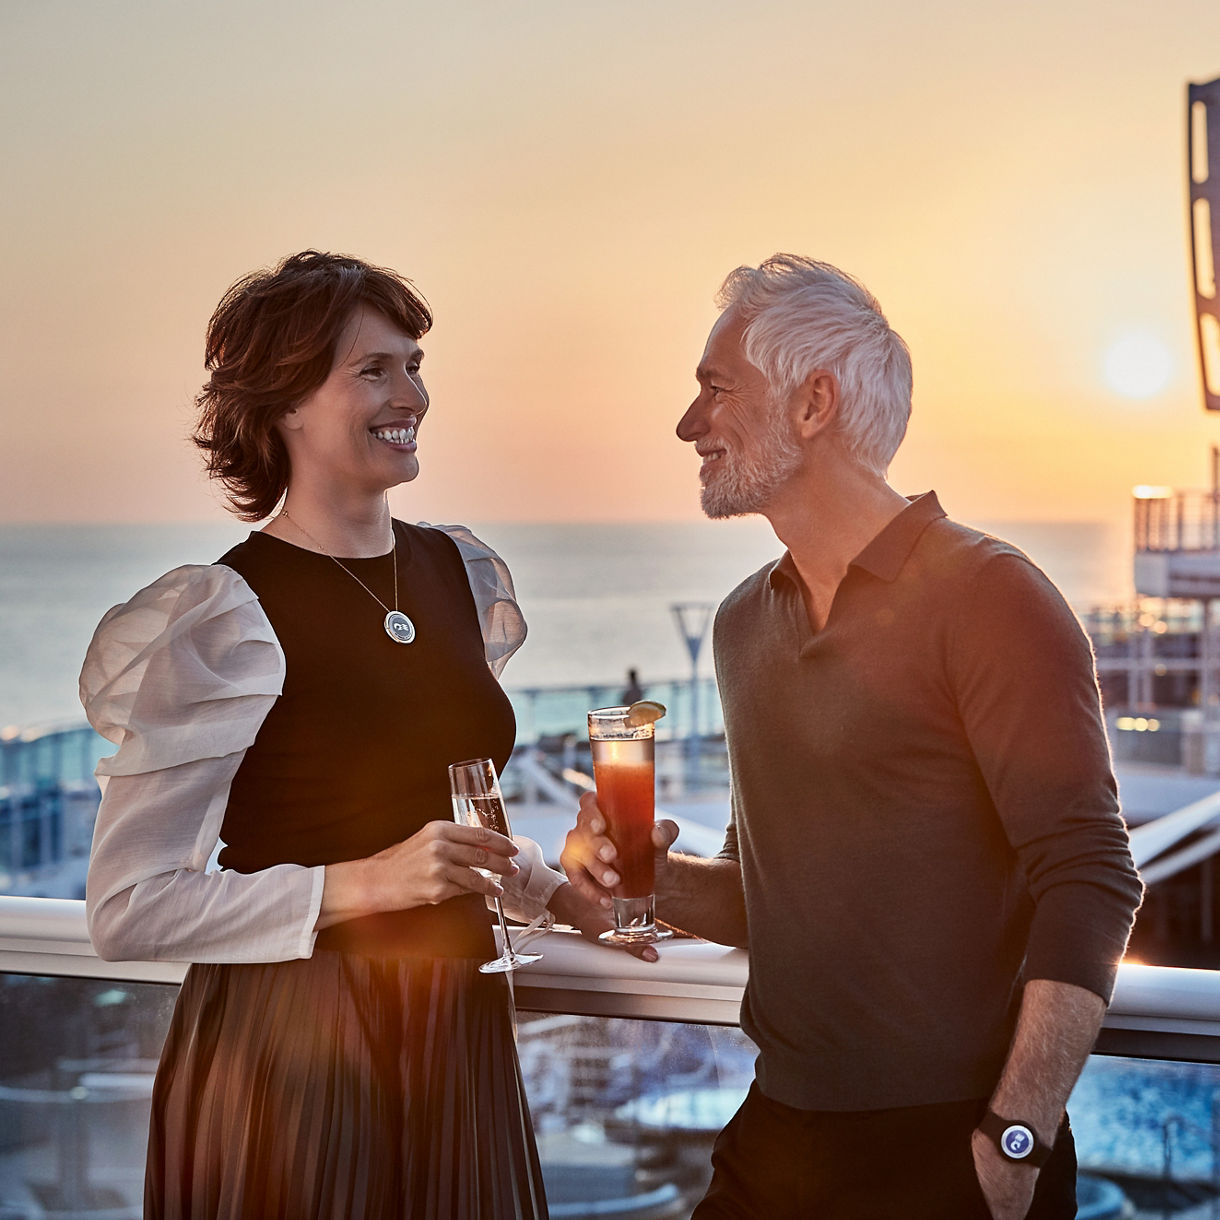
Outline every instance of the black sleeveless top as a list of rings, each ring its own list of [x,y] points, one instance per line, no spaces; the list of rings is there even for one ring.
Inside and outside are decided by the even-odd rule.
[[[417,637],[409,646],[392,641],[381,626],[386,610],[332,559],[256,531],[218,561],[241,574],[258,598],[286,655],[285,686],[235,775],[223,824],[220,866],[247,873],[285,862],[311,866],[363,858],[406,838],[433,820],[452,820],[447,768],[451,762],[487,755],[502,769],[512,750],[516,725],[511,704],[486,664],[478,613],[457,545],[443,531],[396,522],[399,606],[416,625]],[[320,932],[316,946],[392,956],[481,956],[494,951],[489,919],[482,896],[467,895],[443,903],[349,921]],[[341,560],[386,606],[394,606],[393,561],[388,557]]]

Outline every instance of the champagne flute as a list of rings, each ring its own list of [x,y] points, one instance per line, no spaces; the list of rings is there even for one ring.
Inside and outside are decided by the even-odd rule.
[[[455,821],[459,824],[485,828],[508,837],[511,833],[498,778],[493,761],[487,757],[451,764],[448,769]],[[508,972],[537,961],[543,956],[538,953],[516,953],[513,949],[500,897],[495,895],[494,904],[503,938],[504,951],[499,958],[480,964],[479,971],[485,973]],[[478,872],[487,878],[495,876],[487,870],[477,867]]]

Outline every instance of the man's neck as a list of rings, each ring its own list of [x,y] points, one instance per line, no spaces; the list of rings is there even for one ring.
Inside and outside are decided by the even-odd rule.
[[[835,594],[852,561],[909,503],[881,477],[854,465],[835,464],[830,468],[794,481],[765,513],[780,541],[787,547],[801,582],[804,604],[813,631],[819,631],[825,626]]]

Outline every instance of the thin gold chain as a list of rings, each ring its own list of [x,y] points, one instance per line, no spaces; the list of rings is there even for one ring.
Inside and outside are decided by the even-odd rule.
[[[292,518],[282,509],[278,515],[289,522],[315,547],[334,562],[353,579],[389,614],[392,610],[359,577],[328,551],[302,526]],[[394,535],[392,553],[394,580],[394,611],[398,611],[397,540]]]

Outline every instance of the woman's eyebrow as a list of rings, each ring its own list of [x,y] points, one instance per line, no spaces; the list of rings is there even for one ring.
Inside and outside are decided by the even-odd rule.
[[[398,358],[397,354],[381,351],[358,353],[351,356],[345,363],[351,365],[374,361],[392,362]],[[408,359],[422,360],[424,353],[422,348],[415,347],[406,354]]]

